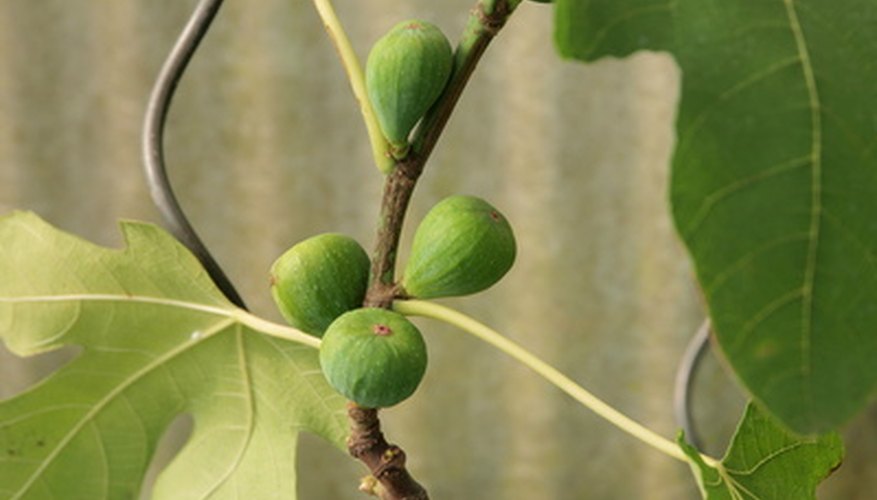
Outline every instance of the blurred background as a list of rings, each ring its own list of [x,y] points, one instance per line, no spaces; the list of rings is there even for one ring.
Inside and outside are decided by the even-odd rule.
[[[668,167],[674,141],[673,123],[681,76],[670,56],[650,52],[586,66],[558,59],[552,45],[552,8],[526,1],[485,55],[415,192],[403,241],[409,243],[415,222],[438,200],[455,193],[475,194],[492,202],[509,216],[519,240],[518,261],[502,283],[477,296],[446,302],[498,329],[629,415],[670,438],[676,434],[671,402],[675,365],[705,314],[687,256],[675,235],[666,203]],[[345,232],[371,247],[382,181],[372,164],[365,130],[343,72],[310,1],[266,0],[259,2],[228,1],[183,80],[170,115],[166,138],[168,166],[180,200],[195,226],[255,313],[279,321],[268,291],[267,270],[276,257],[295,242],[324,231]],[[104,245],[120,246],[117,219],[159,221],[141,171],[139,136],[145,103],[158,69],[196,2],[163,0],[112,2],[10,0],[0,3],[0,214],[17,208],[33,210],[57,226]],[[473,338],[437,323],[417,320],[430,345],[430,371],[416,397],[382,415],[388,437],[408,451],[412,471],[436,499],[682,499],[699,497],[687,467],[621,433],[521,366]],[[471,0],[335,0],[335,6],[363,61],[371,44],[397,21],[414,16],[435,22],[455,41],[471,8]],[[695,385],[695,416],[709,453],[722,453],[745,401],[714,355],[708,356]],[[315,437],[305,435],[299,447],[300,492],[303,499],[355,499],[363,467]],[[866,499],[877,490],[877,412],[873,408],[847,426],[847,462],[820,490],[821,498]],[[69,354],[55,353],[24,360],[0,351],[0,398],[13,396],[46,375]],[[158,460],[167,460],[185,430],[171,431]]]

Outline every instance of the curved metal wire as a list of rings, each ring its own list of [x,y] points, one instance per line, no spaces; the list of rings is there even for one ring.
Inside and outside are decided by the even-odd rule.
[[[163,145],[164,126],[173,95],[186,68],[222,4],[224,0],[201,0],[175,44],[161,69],[148,101],[142,138],[142,150],[144,165],[152,199],[159,210],[170,232],[186,246],[199,260],[218,287],[230,301],[243,308],[247,307],[228,278],[209,252],[187,219],[174,194],[165,167]]]
[[[685,432],[686,440],[696,448],[702,449],[702,444],[692,417],[692,399],[691,395],[694,378],[702,360],[709,347],[709,337],[711,329],[710,319],[705,319],[686,347],[678,366],[675,380],[673,402],[674,412],[677,423]]]

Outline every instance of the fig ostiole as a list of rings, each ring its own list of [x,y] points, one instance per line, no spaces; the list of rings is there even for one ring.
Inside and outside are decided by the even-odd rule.
[[[438,27],[425,21],[417,20],[408,20],[397,24],[373,45],[367,60],[365,73],[367,93],[383,133],[397,156],[402,156],[407,151],[409,134],[416,124],[441,94],[450,76],[453,64],[453,56],[450,43]]]
[[[332,321],[345,312],[361,307],[367,288],[370,264],[368,255],[358,242],[351,237],[334,233],[325,233],[307,239],[293,246],[278,258],[271,267],[271,292],[280,312],[291,325],[309,334],[320,337]]]
[[[427,356],[426,345],[420,332],[405,316],[389,310],[377,308],[362,308],[345,313],[332,322],[322,339],[319,354],[321,368],[329,384],[345,397],[365,408],[383,408],[396,405],[413,394],[423,377],[427,366]]]
[[[466,295],[478,292],[488,288],[500,280],[512,266],[516,255],[516,244],[512,229],[506,218],[494,206],[475,196],[457,195],[446,198],[434,206],[427,214],[416,229],[410,253],[401,282],[404,292],[409,296],[423,299]]]

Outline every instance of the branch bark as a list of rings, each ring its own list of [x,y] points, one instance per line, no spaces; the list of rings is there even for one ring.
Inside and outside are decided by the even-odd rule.
[[[405,158],[397,162],[385,181],[378,223],[375,247],[372,257],[370,284],[364,302],[365,307],[390,308],[399,291],[394,277],[399,240],[410,200],[418,179],[470,77],[490,42],[503,26],[519,2],[507,0],[483,0],[478,2],[470,14],[468,23],[455,52],[454,70],[442,95],[425,116],[415,132],[410,151]],[[405,465],[405,452],[399,447],[386,441],[381,431],[377,410],[362,408],[350,402],[348,409],[348,418],[351,424],[351,434],[347,443],[350,454],[365,464],[378,485],[366,489],[386,500],[428,500],[427,491],[408,472]]]
[[[371,281],[364,303],[364,307],[373,307],[390,308],[396,294],[395,275],[395,268],[398,245],[408,205],[417,181],[422,172],[425,161],[421,155],[411,150],[404,160],[398,162],[385,181],[378,223],[375,248],[372,256]]]
[[[429,498],[427,491],[409,473],[406,468],[406,454],[400,447],[387,442],[381,430],[377,410],[362,408],[353,403],[349,403],[348,414],[351,425],[351,434],[348,440],[348,450],[351,455],[364,463],[371,470],[371,475],[379,485],[369,485],[368,492],[384,499],[415,500],[425,500]]]

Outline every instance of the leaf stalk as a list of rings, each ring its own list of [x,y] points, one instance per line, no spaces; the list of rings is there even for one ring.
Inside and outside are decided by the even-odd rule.
[[[384,137],[375,113],[368,96],[362,67],[349,39],[338,17],[330,0],[314,0],[314,4],[323,22],[324,26],[338,53],[342,64],[347,74],[352,91],[359,105],[369,138],[375,164],[382,173],[389,174],[395,165],[390,153],[391,149],[389,143]]]
[[[421,316],[441,321],[457,327],[496,348],[523,364],[574,399],[616,427],[670,457],[687,463],[689,460],[683,451],[672,441],[663,437],[607,404],[552,366],[534,355],[524,348],[483,324],[460,312],[436,303],[417,300],[394,301],[393,307],[397,312],[409,316]],[[715,467],[719,462],[711,457],[702,455],[704,462]]]

